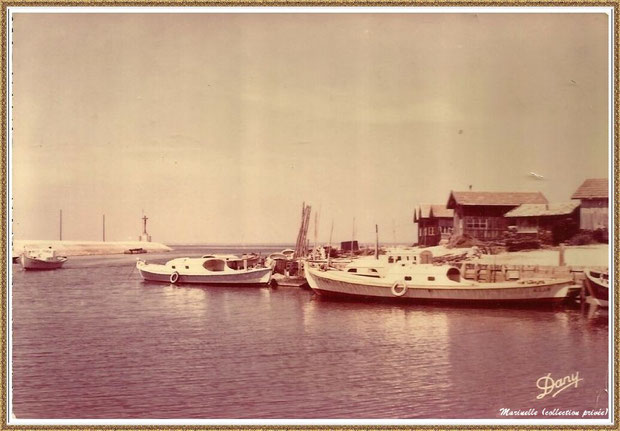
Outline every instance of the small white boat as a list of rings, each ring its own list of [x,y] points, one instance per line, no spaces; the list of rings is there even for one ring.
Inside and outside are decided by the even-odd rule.
[[[27,270],[51,270],[61,268],[68,258],[64,256],[57,256],[55,251],[50,247],[46,249],[34,250],[25,250],[20,257],[20,261],[23,268]]]
[[[216,285],[265,285],[270,282],[272,273],[271,268],[257,267],[250,268],[244,260],[240,266],[240,259],[224,258],[211,255],[197,258],[178,258],[171,260],[164,264],[154,264],[138,259],[136,266],[144,280],[157,282],[178,283],[194,283]]]
[[[602,307],[608,307],[609,297],[609,276],[608,272],[602,272],[591,270],[584,271],[585,277],[584,283],[586,284],[586,291],[588,292],[589,296],[588,300]]]
[[[339,270],[313,268],[306,266],[305,274],[309,285],[317,295],[332,297],[366,299],[389,299],[397,301],[438,302],[451,302],[471,304],[523,304],[536,305],[549,302],[560,302],[566,299],[570,287],[573,283],[572,279],[532,279],[493,283],[481,283],[462,279],[458,268],[446,266],[437,266],[429,264],[399,264],[388,267],[385,273],[370,271],[359,271],[350,272]]]

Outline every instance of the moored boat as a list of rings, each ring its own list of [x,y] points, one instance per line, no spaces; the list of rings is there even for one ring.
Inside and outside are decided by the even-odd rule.
[[[602,272],[591,270],[587,270],[584,272],[585,278],[584,282],[586,285],[586,291],[588,292],[590,301],[594,302],[598,305],[604,307],[608,307],[609,295],[609,276],[608,272]]]
[[[144,280],[157,282],[178,283],[192,283],[216,285],[265,285],[270,282],[272,273],[271,268],[257,267],[249,267],[246,260],[241,262],[237,259],[217,257],[212,255],[195,258],[188,257],[172,259],[164,264],[154,264],[138,259],[136,266]]]
[[[531,279],[492,283],[483,283],[462,279],[459,268],[426,264],[402,264],[390,266],[384,274],[374,273],[373,274],[306,267],[306,278],[310,286],[317,294],[322,296],[355,299],[377,299],[399,301],[428,302],[450,302],[474,305],[479,304],[532,305],[564,301],[573,282],[571,278],[561,279]]]
[[[20,257],[20,261],[23,268],[27,270],[52,270],[61,268],[67,260],[67,257],[63,256],[57,256],[55,251],[50,247],[46,249],[34,250],[25,250]]]

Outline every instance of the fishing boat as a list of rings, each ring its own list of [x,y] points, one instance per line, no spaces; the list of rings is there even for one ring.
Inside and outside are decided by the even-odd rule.
[[[383,274],[379,271],[354,271],[317,268],[306,266],[305,275],[311,289],[320,296],[355,299],[375,299],[399,301],[428,302],[447,302],[473,304],[524,304],[534,305],[565,301],[573,279],[528,279],[494,283],[483,283],[462,279],[459,268],[426,264],[402,264],[390,265]]]
[[[140,258],[135,265],[144,280],[157,282],[178,283],[192,283],[216,285],[266,285],[270,282],[272,273],[271,268],[259,267],[249,267],[244,259],[240,265],[240,259],[219,257],[212,255],[200,257],[188,257],[172,259],[164,264],[148,263]]]
[[[587,270],[584,272],[585,276],[584,282],[586,285],[586,291],[588,292],[589,296],[588,300],[602,307],[608,307],[609,295],[609,276],[608,272],[602,272],[591,270]]]
[[[55,251],[51,246],[46,249],[28,250],[24,250],[20,257],[21,266],[26,270],[54,270],[62,267],[67,260],[67,257],[63,256],[57,256]]]

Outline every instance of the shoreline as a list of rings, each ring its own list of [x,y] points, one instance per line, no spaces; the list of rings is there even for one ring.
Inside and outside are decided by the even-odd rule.
[[[98,255],[105,255],[124,254],[124,251],[133,248],[144,248],[148,253],[159,252],[169,252],[174,249],[164,244],[156,242],[126,241],[78,241],[56,240],[14,240],[12,243],[12,257],[19,256],[24,248],[28,248],[37,249],[51,247],[60,255],[71,256]]]

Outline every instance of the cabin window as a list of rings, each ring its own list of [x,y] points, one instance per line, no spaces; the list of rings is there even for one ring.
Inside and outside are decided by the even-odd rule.
[[[427,279],[429,281],[435,281],[435,277],[433,276],[428,276]]]
[[[172,269],[176,269],[176,266],[174,265],[172,265]]]
[[[369,270],[370,273],[376,273],[379,271],[375,270],[377,269],[371,268]]]
[[[453,268],[448,269],[447,274],[446,274],[448,279],[449,279],[456,282],[460,282],[460,273],[459,269],[453,267]]]
[[[388,263],[393,263],[394,261],[393,257],[390,256],[388,259]]]
[[[203,267],[208,270],[211,271],[224,271],[226,265],[224,260],[218,259],[215,259],[211,260],[207,260],[203,263]]]
[[[189,269],[189,265],[188,267],[186,264],[185,269]]]
[[[405,276],[404,279],[406,281],[411,281],[412,279],[412,277],[410,276]]]
[[[346,272],[353,273],[357,273],[357,269],[355,268],[351,268]]]

